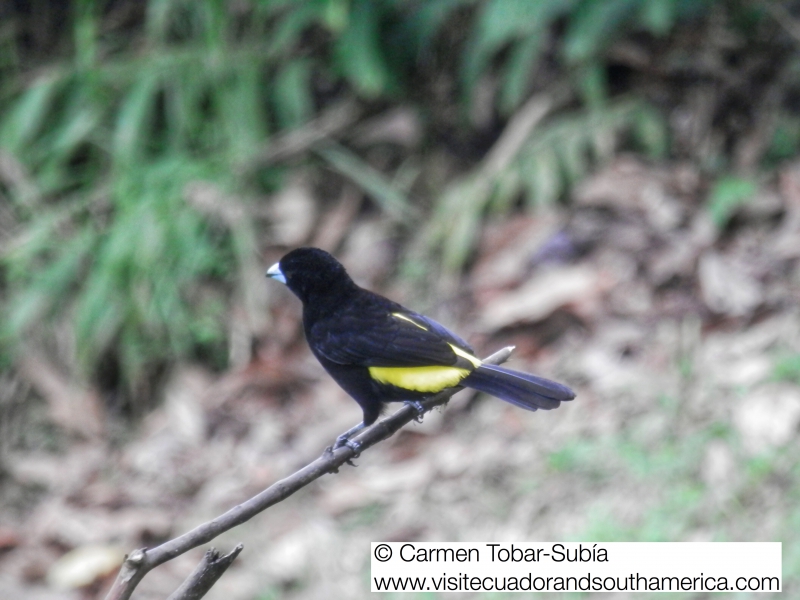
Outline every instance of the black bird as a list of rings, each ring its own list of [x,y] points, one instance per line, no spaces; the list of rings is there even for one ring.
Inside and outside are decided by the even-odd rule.
[[[465,386],[490,394],[526,410],[552,409],[576,396],[567,386],[540,377],[493,365],[483,364],[466,342],[435,321],[357,285],[333,256],[323,250],[308,247],[292,250],[266,271],[266,275],[283,283],[302,301],[305,336],[313,353],[333,379],[358,402],[363,412],[363,421],[337,438],[335,448],[345,445],[358,449],[348,438],[376,421],[386,402],[401,401],[410,402],[422,413],[418,400],[450,387]]]

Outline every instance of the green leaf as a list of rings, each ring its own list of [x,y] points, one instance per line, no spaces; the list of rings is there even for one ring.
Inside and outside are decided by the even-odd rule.
[[[97,53],[97,33],[98,27],[97,8],[94,0],[76,0],[73,4],[74,17],[73,22],[75,57],[76,63],[80,69],[89,69],[95,64]]]
[[[226,131],[226,144],[230,149],[231,160],[236,161],[252,155],[267,136],[266,113],[263,100],[263,91],[264,83],[260,66],[252,61],[244,64],[230,75],[230,83],[218,90],[218,101],[220,105],[220,119]]]
[[[512,208],[515,202],[519,197],[522,185],[520,169],[510,168],[504,170],[498,174],[493,191],[489,208],[493,212],[497,214],[507,214]]]
[[[302,33],[316,21],[322,19],[319,6],[311,2],[304,2],[299,4],[293,4],[290,12],[281,16],[278,20],[269,38],[265,57],[271,59],[286,55],[293,50]]]
[[[633,133],[636,139],[650,157],[655,158],[662,158],[668,154],[669,144],[667,125],[662,115],[658,112],[647,106],[642,106],[634,114]]]
[[[558,153],[565,170],[565,174],[569,183],[574,184],[580,180],[588,171],[588,155],[587,157],[588,146],[586,138],[576,133],[574,134],[565,136],[562,142],[558,148]]]
[[[27,285],[19,295],[12,299],[12,307],[10,311],[9,327],[17,335],[24,335],[32,325],[49,316],[49,312],[61,303],[77,280],[94,243],[94,235],[90,228],[82,230],[74,237],[59,244],[60,251],[55,260],[44,266],[40,266],[27,279]]]
[[[317,153],[329,163],[334,168],[357,184],[373,198],[375,202],[389,214],[398,219],[406,219],[413,218],[417,211],[411,205],[407,197],[388,180],[385,176],[363,161],[356,155],[342,147],[330,146],[318,149]]]
[[[636,9],[640,0],[583,0],[577,10],[572,14],[564,41],[564,55],[568,62],[575,64],[598,58],[600,53],[611,40],[613,36],[624,22],[634,19],[637,14]]]
[[[644,0],[641,9],[641,22],[654,34],[660,36],[667,35],[675,23],[678,8],[676,0]]]
[[[522,102],[525,98],[529,88],[534,67],[539,57],[544,37],[540,30],[530,34],[512,49],[503,79],[500,97],[500,109],[505,114],[511,114]]]
[[[216,50],[223,50],[226,44],[226,35],[228,27],[229,9],[223,0],[206,0],[206,1],[193,3],[195,10],[201,13],[203,22],[204,43],[207,49]]]
[[[442,258],[443,266],[451,273],[455,273],[462,268],[475,246],[479,232],[480,219],[490,198],[490,183],[484,178],[472,176],[460,181],[449,187],[442,201],[443,213],[448,217],[444,224],[444,241]]]
[[[157,44],[165,40],[167,36],[169,27],[169,19],[173,6],[173,0],[149,0],[147,3],[147,10],[146,29],[147,35],[150,41]]]
[[[562,192],[563,188],[563,180],[558,158],[555,152],[550,147],[542,147],[526,161],[522,170],[528,190],[528,205],[532,208],[554,204]]]
[[[278,74],[275,80],[273,91],[276,114],[281,127],[287,129],[297,128],[310,120],[314,109],[310,86],[311,72],[311,61],[299,59],[289,62]]]
[[[723,228],[738,208],[740,206],[753,197],[757,189],[756,183],[751,179],[732,176],[722,178],[715,183],[709,195],[707,203],[707,208],[714,222],[719,228]]]
[[[402,36],[417,52],[428,45],[440,30],[447,22],[447,18],[453,10],[468,5],[475,4],[477,0],[428,0],[419,4],[405,19],[402,29]]]
[[[581,65],[575,72],[577,79],[577,83],[582,97],[586,105],[592,109],[600,109],[605,107],[609,96],[608,89],[608,82],[604,63],[598,60],[593,60]]]
[[[78,145],[86,141],[99,124],[104,115],[94,106],[88,102],[80,87],[74,89],[67,107],[61,119],[58,127],[54,128],[50,142],[50,154],[55,161],[60,163],[69,161],[72,157],[72,153]]]
[[[800,384],[800,354],[791,354],[781,358],[775,363],[773,371],[773,377],[780,381],[788,381]]]
[[[388,91],[391,86],[391,75],[381,48],[380,35],[379,13],[375,3],[370,0],[356,0],[353,4],[349,26],[336,41],[334,50],[337,67],[361,94],[367,98],[374,98]]]
[[[557,0],[494,0],[483,4],[467,46],[463,69],[463,79],[465,88],[470,90],[486,68],[494,54],[507,44],[517,40],[523,40],[529,37],[538,38],[554,19],[569,9],[573,2]],[[524,61],[524,55],[534,53],[533,49],[528,47],[518,59]]]
[[[49,74],[40,78],[16,101],[3,120],[0,136],[0,142],[6,148],[13,152],[19,152],[37,136],[42,130],[51,110],[56,97],[63,87],[64,79],[57,74]]]
[[[159,90],[159,78],[156,73],[149,70],[145,70],[142,77],[135,83],[123,101],[117,115],[113,141],[113,151],[117,159],[128,161],[141,156],[152,128],[150,121],[151,116],[156,100],[156,95]]]
[[[323,7],[321,13],[322,20],[328,29],[337,34],[341,32],[347,27],[350,17],[349,12],[350,4],[349,0],[324,0],[322,3]]]

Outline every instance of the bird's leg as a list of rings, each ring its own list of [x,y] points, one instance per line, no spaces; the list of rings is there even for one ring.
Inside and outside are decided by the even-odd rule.
[[[359,432],[366,427],[363,421],[338,436],[333,446],[328,448],[325,452],[334,451],[339,448],[346,446],[350,448],[358,455],[361,447],[360,443],[350,440],[351,437]],[[414,421],[421,423],[426,410],[420,402],[408,400],[403,403],[410,406],[417,412]]]
[[[349,438],[365,428],[365,423],[361,422],[346,431],[337,437],[336,441],[332,449],[335,450],[343,446],[347,446],[357,453],[359,452],[361,445],[357,442],[351,441]]]
[[[422,418],[426,411],[425,409],[419,401],[414,401],[408,400],[403,402],[404,404],[410,406],[416,410],[417,414],[414,420],[419,423],[422,423],[423,419]]]

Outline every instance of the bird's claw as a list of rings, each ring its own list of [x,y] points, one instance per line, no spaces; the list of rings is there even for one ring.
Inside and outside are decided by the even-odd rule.
[[[332,451],[343,447],[347,447],[353,451],[353,455],[345,462],[352,467],[358,466],[352,462],[352,460],[360,457],[362,445],[361,443],[345,438],[339,437],[332,449]]]
[[[362,447],[361,443],[347,439],[343,445],[353,450],[354,454],[353,458],[360,456],[361,447]]]
[[[348,438],[344,436],[340,436],[336,441],[330,451],[334,451],[342,447],[347,447],[351,449],[355,453],[355,457],[359,456],[362,444]]]
[[[423,416],[426,411],[422,404],[417,401],[404,401],[404,404],[410,406],[416,410],[417,414],[413,420],[418,423],[423,423]]]
[[[353,456],[346,462],[351,466],[356,466],[352,461],[352,460],[360,457],[362,445],[358,442],[353,441],[351,440],[347,440],[344,445],[352,450],[354,452]]]

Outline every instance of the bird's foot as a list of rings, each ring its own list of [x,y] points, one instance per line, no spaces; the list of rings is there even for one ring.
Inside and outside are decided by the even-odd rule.
[[[353,436],[365,428],[364,422],[362,422],[338,436],[333,446],[330,448],[331,452],[345,446],[351,449],[355,454],[353,458],[357,457],[360,453],[362,445],[359,443],[350,439]]]
[[[342,447],[347,447],[349,448],[358,454],[362,446],[362,444],[354,440],[337,438],[337,440],[333,448],[334,450],[338,449]]]
[[[404,401],[404,404],[410,406],[416,410],[417,414],[413,420],[421,424],[423,421],[423,416],[427,410],[423,406],[419,401]]]
[[[358,454],[362,446],[359,442],[349,439],[349,437],[344,435],[339,436],[334,444],[331,448],[331,451],[334,451],[342,447],[347,447],[349,448]]]
[[[337,440],[332,449],[332,451],[344,447],[350,448],[353,451],[353,455],[345,462],[352,467],[358,466],[352,462],[352,460],[360,457],[362,444],[353,440],[348,439],[341,435]]]
[[[354,453],[351,458],[354,459],[360,457],[362,445],[358,442],[349,439],[344,442],[344,446],[350,448]]]

